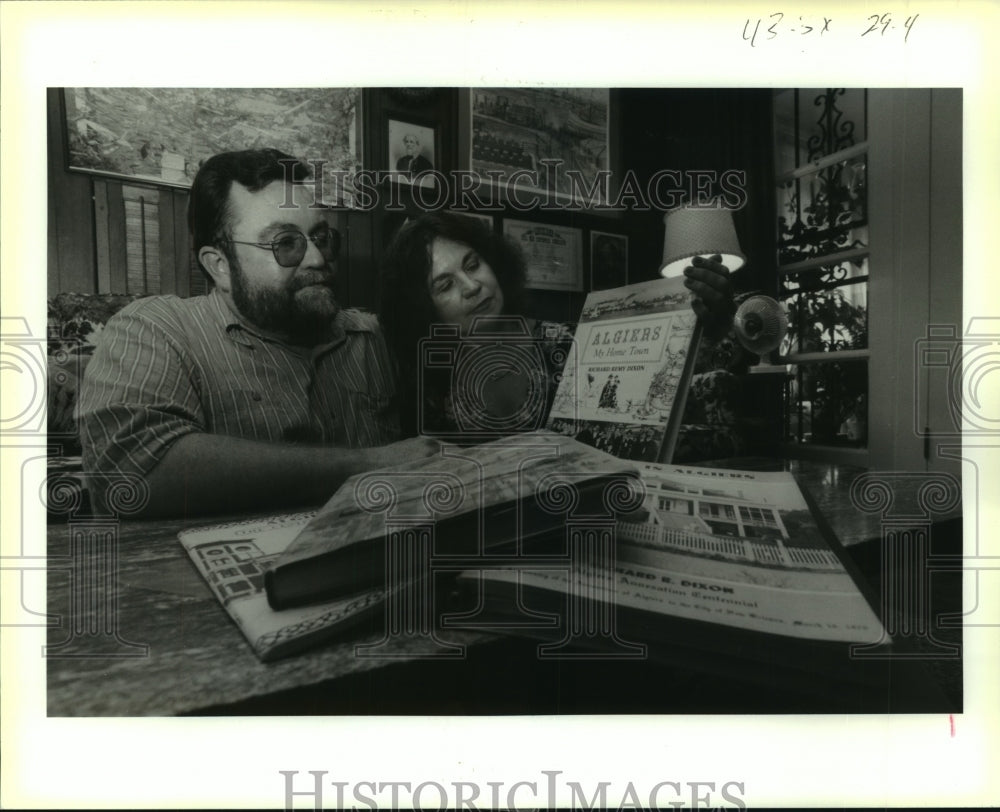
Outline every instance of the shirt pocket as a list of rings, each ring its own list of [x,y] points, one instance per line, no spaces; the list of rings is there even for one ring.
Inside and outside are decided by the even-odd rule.
[[[361,382],[351,382],[346,388],[353,421],[347,419],[345,427],[346,439],[350,445],[357,447],[368,447],[385,444],[399,439],[399,423],[395,387],[381,376],[374,376]]]
[[[308,414],[302,405],[294,406],[292,400],[279,388],[267,387],[257,388],[235,387],[218,396],[220,408],[213,416],[215,424],[214,429],[219,432],[249,439],[279,441],[285,438],[290,428],[301,427],[309,428]]]

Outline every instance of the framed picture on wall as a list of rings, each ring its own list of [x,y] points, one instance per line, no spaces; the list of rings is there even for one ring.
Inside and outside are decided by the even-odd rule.
[[[361,95],[360,88],[216,88],[79,87],[62,89],[68,169],[173,187],[188,187],[205,159],[220,152],[271,146],[307,162],[322,162],[323,198],[326,202],[351,204],[353,175],[362,168]]]
[[[392,174],[392,179],[398,182],[429,188],[434,186],[434,176],[425,174],[437,168],[438,144],[437,129],[429,124],[403,120],[398,118],[389,117],[386,126],[386,142],[388,146],[388,168]]]
[[[597,291],[628,285],[628,236],[598,231],[590,231],[590,289]]]
[[[506,219],[503,224],[503,233],[520,247],[526,259],[526,284],[528,288],[568,291],[583,291],[582,242],[582,230],[574,228]]]
[[[607,204],[610,191],[610,91],[606,88],[474,88],[470,90],[468,129],[468,167],[481,177],[508,189],[512,187],[542,194],[561,201],[580,202],[586,197],[591,205]],[[592,199],[589,192],[597,190],[597,197]]]

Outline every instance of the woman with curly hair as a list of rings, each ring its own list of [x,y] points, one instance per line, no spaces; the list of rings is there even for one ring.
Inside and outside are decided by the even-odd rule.
[[[404,436],[420,433],[451,435],[453,439],[478,439],[542,427],[573,337],[566,325],[524,318],[525,263],[518,248],[471,216],[437,212],[423,214],[404,223],[389,245],[382,266],[380,319],[399,368],[400,415]],[[732,303],[727,270],[717,262],[697,258],[686,272],[686,284],[697,297],[692,304],[698,314],[728,320]]]

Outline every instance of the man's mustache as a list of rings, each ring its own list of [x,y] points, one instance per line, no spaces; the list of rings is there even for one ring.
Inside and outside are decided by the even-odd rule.
[[[333,286],[335,275],[332,269],[324,272],[310,272],[297,275],[290,280],[289,286],[292,291],[296,291],[306,287],[317,285],[321,285],[329,287]]]

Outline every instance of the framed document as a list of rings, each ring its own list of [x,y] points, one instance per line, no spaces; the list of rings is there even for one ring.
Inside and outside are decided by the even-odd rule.
[[[528,288],[568,291],[583,291],[582,233],[580,229],[508,219],[504,220],[503,233],[520,247],[526,259],[526,283]]]

